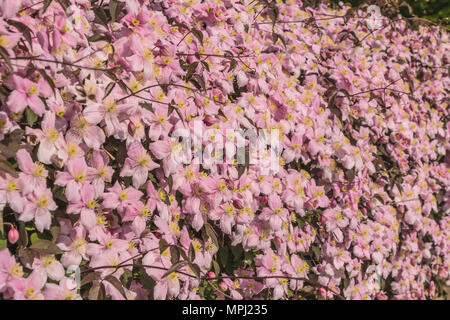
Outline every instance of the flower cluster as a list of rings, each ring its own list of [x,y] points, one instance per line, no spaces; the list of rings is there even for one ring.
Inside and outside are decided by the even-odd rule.
[[[202,0],[53,1],[0,0],[0,296],[4,299],[304,299],[428,299],[438,296],[450,282],[450,128],[448,102],[450,45],[446,30],[435,26],[413,26],[401,17],[381,18],[381,27],[374,29],[366,22],[366,12],[343,8],[309,7],[300,1]],[[237,162],[236,136],[226,134],[231,130],[278,131],[278,150],[258,150],[260,158],[275,156],[280,166],[273,175],[258,164]],[[219,139],[231,160],[216,163],[180,162],[173,155],[183,147],[175,132],[182,129],[200,142],[200,151],[219,161],[225,155],[215,150]],[[246,154],[255,152],[246,140]],[[199,136],[197,128],[212,133]]]

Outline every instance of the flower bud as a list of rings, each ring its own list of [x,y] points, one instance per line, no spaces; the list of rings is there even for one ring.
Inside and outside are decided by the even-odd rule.
[[[208,115],[206,116],[205,117],[203,121],[205,124],[205,125],[209,126],[213,125],[216,121],[212,116]]]
[[[322,224],[325,224],[326,222],[326,217],[322,215],[320,219]]]
[[[225,282],[221,282],[219,285],[220,289],[224,291],[226,291],[228,288],[227,284]]]
[[[331,208],[335,208],[337,204],[337,203],[335,199],[331,199],[330,204]]]
[[[131,136],[135,136],[134,135],[136,131],[136,127],[135,125],[131,120],[128,125],[128,132]]]
[[[324,288],[319,288],[319,289],[318,291],[320,296],[325,299],[326,297],[326,292]]]
[[[208,274],[208,278],[215,278],[215,276],[214,272],[208,272],[207,276]]]
[[[389,140],[388,137],[384,136],[382,136],[379,140],[380,143],[383,144],[387,144]]]
[[[19,233],[17,229],[13,227],[14,228],[11,228],[8,234],[8,239],[11,244],[13,244],[17,242],[19,238]]]
[[[385,293],[381,291],[379,291],[376,295],[377,300],[387,300],[387,297]]]

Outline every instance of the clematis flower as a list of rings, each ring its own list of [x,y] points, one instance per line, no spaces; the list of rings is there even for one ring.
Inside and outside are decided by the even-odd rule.
[[[83,226],[88,230],[94,226],[96,222],[96,218],[95,211],[99,204],[95,199],[95,195],[94,186],[87,184],[83,184],[80,191],[81,199],[77,202],[70,202],[67,208],[67,213],[72,214],[80,214],[80,221]]]
[[[148,177],[148,171],[152,171],[154,169],[159,167],[159,165],[152,161],[150,156],[139,142],[135,142],[130,145],[128,149],[128,153],[129,157],[125,159],[125,162],[120,174],[122,176],[132,176],[132,180],[134,188],[138,188],[146,182]]]
[[[28,135],[33,134],[39,139],[40,143],[37,156],[39,161],[45,164],[51,164],[51,159],[52,157],[63,142],[63,139],[60,132],[55,128],[55,115],[53,112],[47,111],[44,116],[42,123],[42,129],[32,129],[28,127],[27,128],[26,132]]]
[[[40,87],[36,84],[29,80],[13,75],[12,79],[14,86],[14,90],[8,98],[7,103],[9,110],[16,113],[20,113],[24,111],[27,106],[29,106],[33,112],[39,116],[42,116],[45,110],[45,105],[39,97],[40,91]]]
[[[2,211],[5,205],[5,204],[9,204],[12,210],[19,213],[23,211],[23,201],[20,194],[20,183],[18,179],[14,178],[8,174],[5,174],[5,178],[0,176],[0,207]]]
[[[88,167],[84,158],[78,158],[73,160],[69,160],[66,164],[66,171],[62,172],[58,172],[56,177],[55,184],[61,186],[66,186],[65,192],[66,198],[71,202],[77,202],[81,200],[81,192],[82,186],[86,183],[91,182],[95,173],[95,169]]]
[[[27,203],[25,203],[23,211],[20,215],[18,219],[26,222],[34,219],[37,231],[42,232],[46,229],[50,229],[51,221],[51,215],[50,211],[53,211],[57,209],[57,205],[53,200],[52,194],[50,189],[39,187],[41,188],[36,189],[31,193],[27,197]]]
[[[106,208],[113,209],[117,209],[120,213],[124,214],[126,210],[132,208],[137,201],[142,197],[143,193],[140,191],[132,187],[130,187],[123,189],[117,181],[113,187],[109,188],[109,192],[103,193],[103,201],[102,205]]]
[[[26,195],[34,190],[45,187],[46,183],[46,179],[48,175],[48,171],[45,169],[43,165],[38,162],[33,163],[32,159],[28,152],[24,149],[20,149],[16,155],[17,160],[19,169],[22,171],[19,175],[19,182],[25,196]]]

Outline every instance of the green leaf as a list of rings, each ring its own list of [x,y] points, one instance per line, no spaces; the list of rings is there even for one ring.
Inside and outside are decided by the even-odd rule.
[[[279,9],[277,7],[273,7],[268,9],[268,15],[271,20],[273,25],[275,25],[279,14]]]
[[[53,226],[50,228],[50,232],[52,236],[52,242],[55,242],[57,239],[59,235],[60,231],[60,227],[58,226]]]
[[[178,249],[179,248],[175,246],[171,246],[170,248],[171,262],[173,265],[179,262],[180,258],[180,253]]]
[[[18,253],[18,255],[21,260],[23,264],[27,265],[31,265],[33,262],[35,254],[31,249],[27,248],[19,248]]]
[[[89,300],[104,300],[106,295],[106,291],[103,283],[99,282],[96,282],[92,287],[89,292],[88,297]]]
[[[19,30],[23,35],[27,41],[30,45],[31,50],[32,48],[32,41],[31,34],[33,33],[31,29],[28,26],[21,22],[14,20],[10,20],[12,19],[8,20],[7,19],[8,24],[9,24],[13,26]]]
[[[116,82],[110,82],[107,86],[105,90],[105,94],[103,98],[104,99],[109,95],[115,86],[116,84]]]
[[[209,72],[210,72],[210,69],[208,63],[204,61],[201,61],[201,63],[205,69]]]
[[[156,184],[158,183],[156,179],[152,173],[150,171],[148,174],[148,179],[154,183]]]
[[[172,190],[173,184],[173,178],[170,174],[168,178],[167,177],[167,181],[169,188],[169,194]]]
[[[314,254],[316,260],[320,260],[321,252],[320,248],[317,246],[315,245],[311,247],[312,250]]]
[[[5,47],[0,46],[0,55],[6,63],[12,72],[13,68],[10,59],[8,51],[4,48]]]
[[[140,104],[143,108],[144,108],[152,112],[153,114],[154,112],[154,108],[153,110],[152,104],[145,102]]]
[[[37,121],[38,117],[31,109],[32,108],[27,107],[25,111],[26,115],[26,118],[28,126],[32,127],[35,122]]]
[[[127,298],[127,297],[124,289],[122,284],[118,279],[111,275],[109,275],[104,279],[113,285],[122,295],[126,300]]]
[[[188,68],[187,70],[186,77],[185,81],[187,82],[192,76],[196,70],[196,69],[198,65],[198,61],[191,63]]]
[[[217,235],[213,227],[208,223],[206,223],[205,226],[206,234],[209,236],[216,247],[219,248],[219,243],[217,237]]]
[[[7,240],[5,239],[0,239],[0,250],[6,248],[7,248]]]
[[[100,274],[99,272],[94,271],[92,272],[87,273],[87,275],[82,278],[80,282],[80,287],[81,287],[96,280],[97,280],[101,279]]]
[[[228,71],[229,72],[233,71],[236,67],[237,65],[237,61],[234,59],[233,58],[230,62],[230,65]]]
[[[10,158],[15,157],[16,154],[19,149],[24,148],[16,141],[10,141],[7,145],[0,143],[0,153],[6,157],[6,158]]]
[[[42,11],[42,15],[44,14],[52,2],[54,0],[44,0],[43,8]]]
[[[93,9],[95,16],[95,17],[94,21],[105,26],[108,30],[108,17],[106,14],[105,9],[104,9],[100,7],[94,7]]]
[[[28,234],[26,230],[25,224],[23,221],[19,221],[19,236],[18,245],[21,247],[26,247],[28,244],[29,239],[28,238]]]
[[[117,0],[111,0],[109,3],[109,10],[111,17],[111,22],[114,23],[125,5],[125,3],[116,1]]]
[[[103,40],[107,41],[111,39],[110,38],[108,35],[102,34],[95,34],[91,36],[86,39],[90,42],[92,42],[103,41]]]
[[[346,170],[345,172],[345,176],[349,182],[351,184],[353,181],[355,177],[356,173],[355,169],[353,168],[349,170]]]
[[[191,30],[191,31],[195,37],[199,40],[203,47],[203,33],[201,31],[194,28],[192,29]]]
[[[0,155],[0,170],[10,174],[14,176],[14,177],[18,177],[18,175],[16,172],[14,167],[8,161],[6,157],[1,154]]]
[[[30,247],[32,250],[40,253],[49,254],[60,254],[64,252],[59,248],[52,242],[48,240],[40,240],[42,239],[35,241]]]
[[[218,251],[219,260],[223,267],[227,267],[229,252],[227,248],[221,247],[220,247]]]
[[[188,255],[189,261],[191,262],[195,260],[195,251],[192,243],[191,243],[189,248]]]
[[[214,260],[212,262],[215,274],[218,275],[220,274],[220,267],[218,263]]]
[[[155,282],[147,273],[145,270],[145,268],[140,268],[139,271],[139,279],[140,283],[144,288],[145,289],[152,294],[153,290],[154,287],[156,283]]]
[[[177,264],[171,266],[163,276],[162,278],[165,278],[172,273],[175,272],[181,268],[187,265],[188,263],[188,261],[183,261],[176,263]]]
[[[201,272],[200,267],[196,264],[189,263],[189,266],[191,269],[195,274],[199,279],[201,276]]]
[[[379,200],[382,204],[386,204],[385,203],[383,199],[380,194],[375,194],[374,197],[375,198]]]
[[[169,245],[166,240],[162,239],[159,241],[159,245],[160,253],[163,253],[169,246]]]
[[[170,116],[173,111],[175,108],[173,104],[169,104],[168,107],[168,115],[166,116]]]

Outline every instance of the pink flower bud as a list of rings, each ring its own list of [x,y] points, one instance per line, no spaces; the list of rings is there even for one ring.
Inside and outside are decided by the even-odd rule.
[[[213,125],[216,121],[212,116],[209,115],[205,116],[205,117],[203,121],[207,126],[209,126]]]
[[[378,137],[376,135],[372,135],[371,138],[372,142],[375,143],[378,141]]]
[[[381,144],[387,144],[389,140],[388,141],[388,137],[384,136],[380,138],[379,141]]]
[[[260,196],[260,198],[259,198],[261,203],[264,204],[268,203],[268,196],[266,195],[262,195],[264,196]]]
[[[214,272],[208,272],[207,276],[208,274],[208,278],[215,278],[215,276]]]
[[[242,203],[239,199],[235,199],[234,201],[233,199],[233,206],[238,209],[242,209],[243,208],[243,204]]]
[[[319,288],[318,293],[319,291],[319,295],[323,298],[326,298],[326,292],[324,288]]]
[[[11,244],[13,244],[17,242],[19,238],[19,233],[17,229],[15,228],[11,228],[8,234],[8,239]]]
[[[326,217],[322,215],[320,219],[322,224],[325,224],[326,222]]]
[[[337,203],[335,199],[331,199],[330,204],[331,208],[335,208],[337,204]]]
[[[131,136],[135,136],[134,135],[136,131],[136,127],[135,125],[131,120],[128,125],[128,132]]]
[[[224,291],[226,291],[228,288],[227,284],[225,282],[221,282],[219,285],[220,289]]]
[[[317,267],[317,271],[320,272],[321,272],[323,268],[322,265],[318,265]]]
[[[403,205],[398,205],[398,208],[397,206],[399,213],[403,214],[405,211],[405,206]]]
[[[376,296],[377,300],[387,300],[387,297],[385,293],[381,291],[379,291]]]

